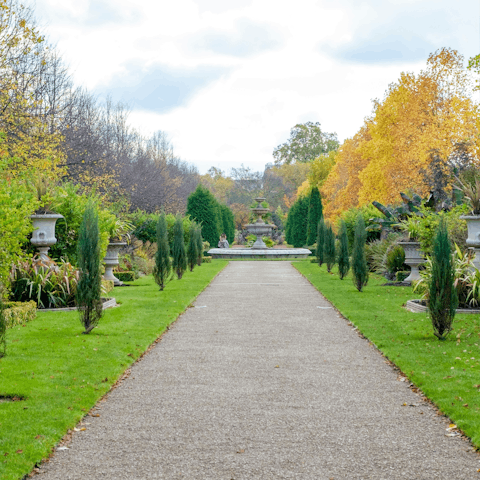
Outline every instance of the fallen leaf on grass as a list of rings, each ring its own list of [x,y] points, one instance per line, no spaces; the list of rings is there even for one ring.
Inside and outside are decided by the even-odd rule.
[[[463,403],[463,407],[468,408],[468,403],[464,404]]]
[[[38,440],[44,438],[44,436],[42,435],[38,435],[34,438]]]
[[[18,454],[24,453],[23,452],[23,450],[20,449],[15,452]]]
[[[10,453],[6,452],[5,451],[4,456],[8,456],[9,454]]]
[[[106,377],[103,381],[102,379],[102,383],[108,382],[108,377]]]

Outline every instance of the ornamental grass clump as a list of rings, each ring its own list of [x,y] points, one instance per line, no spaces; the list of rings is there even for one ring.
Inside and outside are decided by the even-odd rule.
[[[155,254],[155,264],[153,274],[155,281],[162,292],[171,275],[172,269],[170,254],[170,248],[168,240],[168,231],[165,213],[162,212],[159,217],[156,230],[156,236],[157,250]]]
[[[190,271],[192,272],[197,262],[198,258],[197,245],[197,241],[195,237],[196,226],[193,222],[190,229],[190,234],[189,243],[187,249],[187,261]]]
[[[187,260],[184,241],[184,233],[182,217],[179,215],[177,215],[174,227],[173,259],[172,266],[177,275],[178,279],[180,280],[187,268]]]
[[[347,275],[350,268],[349,254],[348,249],[348,241],[346,225],[342,219],[340,226],[340,231],[339,240],[340,246],[338,256],[338,266],[339,274],[341,281]]]
[[[335,239],[335,235],[331,225],[327,224],[325,227],[324,246],[323,252],[324,260],[327,266],[327,271],[330,272],[336,260]]]
[[[355,233],[352,254],[352,264],[353,282],[358,291],[362,292],[363,287],[367,285],[369,275],[365,252],[366,236],[365,223],[362,215],[358,215],[355,224]]]
[[[103,308],[101,296],[100,250],[100,236],[98,218],[94,205],[90,203],[85,210],[80,228],[77,251],[78,261],[78,265],[80,272],[76,293],[76,302],[80,315],[80,319],[85,329],[83,333],[88,334],[97,326],[100,319],[103,314]]]
[[[447,228],[445,220],[442,218],[434,240],[434,246],[432,256],[432,267],[431,276],[428,285],[428,304],[429,312],[435,336],[440,340],[444,340],[452,329],[452,325],[458,303],[458,298],[454,283],[455,279],[453,262]]]
[[[321,266],[324,261],[324,250],[325,228],[325,224],[323,218],[321,218],[317,226],[316,250],[316,257],[318,265]]]

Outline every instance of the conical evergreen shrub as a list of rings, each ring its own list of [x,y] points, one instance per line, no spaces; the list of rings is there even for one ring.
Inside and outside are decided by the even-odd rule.
[[[0,359],[6,355],[6,332],[7,328],[5,314],[4,315],[5,306],[3,298],[3,293],[0,288]]]
[[[184,233],[182,217],[179,215],[177,215],[174,227],[173,259],[172,266],[177,275],[178,279],[181,279],[184,273],[187,268],[187,260],[184,241]]]
[[[452,325],[458,303],[457,293],[454,284],[454,268],[446,222],[444,218],[442,218],[434,239],[432,258],[432,270],[431,277],[429,281],[428,302],[429,312],[435,336],[440,340],[444,340],[452,328]]]
[[[325,224],[323,218],[321,218],[319,222],[318,221],[316,244],[317,244],[316,251],[316,257],[318,265],[320,266],[323,264],[324,260],[324,251],[325,229]]]
[[[159,286],[162,291],[171,275],[172,269],[170,255],[170,248],[168,238],[168,230],[165,212],[162,212],[159,217],[157,225],[156,233],[157,251],[155,255],[155,264],[153,272],[154,279]]]
[[[295,248],[300,248],[306,245],[307,235],[308,208],[309,202],[309,197],[300,197],[295,203],[296,207],[292,216],[291,235],[291,242]],[[290,218],[290,212],[289,215]]]
[[[355,227],[355,233],[352,254],[352,265],[353,281],[358,291],[362,291],[363,287],[367,285],[369,275],[365,252],[366,235],[365,224],[362,214],[357,216]]]
[[[196,230],[195,231],[195,238],[197,246],[197,264],[199,267],[202,263],[203,255],[203,245],[202,230],[200,226],[197,226]]]
[[[307,236],[306,245],[313,245],[316,240],[318,223],[323,216],[323,211],[321,199],[319,191],[317,187],[314,187],[311,192],[309,197],[308,218],[307,232]]]
[[[347,275],[350,268],[349,254],[348,249],[348,241],[346,225],[342,219],[340,226],[340,231],[339,240],[340,246],[338,256],[338,267],[340,279],[343,279]]]
[[[76,302],[80,315],[80,319],[85,329],[83,333],[88,334],[97,325],[103,313],[101,295],[100,251],[100,238],[98,221],[98,217],[94,205],[90,202],[85,210],[80,227],[77,250],[78,264],[80,274],[76,292]]]
[[[198,259],[197,244],[197,239],[195,238],[196,226],[193,222],[190,228],[190,236],[188,245],[187,250],[187,261],[190,271],[193,271]]]
[[[327,266],[327,271],[330,272],[336,260],[335,239],[335,235],[332,228],[331,224],[326,224],[325,230],[324,245],[324,261]]]
[[[235,220],[234,215],[231,209],[227,205],[221,204],[220,205],[222,215],[223,225],[223,229],[222,233],[226,234],[229,244],[232,244],[235,238]]]

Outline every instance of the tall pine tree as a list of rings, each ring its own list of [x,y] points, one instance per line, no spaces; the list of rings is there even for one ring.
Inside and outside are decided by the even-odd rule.
[[[84,327],[84,334],[90,333],[92,329],[96,327],[103,313],[103,307],[101,297],[100,249],[100,236],[97,212],[93,203],[89,203],[84,213],[80,227],[77,251],[78,265],[80,274],[76,292],[76,301],[80,316],[80,320]]]
[[[368,269],[365,252],[366,236],[365,223],[362,215],[360,213],[357,217],[355,225],[355,233],[352,254],[352,265],[353,281],[358,291],[362,291],[364,286],[366,286],[368,282]]]
[[[217,201],[208,189],[199,184],[197,188],[188,198],[186,214],[190,215],[191,219],[202,225],[202,236],[213,248],[217,246],[221,232],[219,230],[219,225]]]
[[[324,220],[322,217],[319,222],[317,227],[316,250],[316,257],[318,265],[321,266],[324,261],[324,253],[325,231],[325,225]]]
[[[350,268],[347,231],[345,222],[342,219],[340,226],[340,231],[339,240],[340,246],[338,256],[338,267],[340,279],[343,279],[347,275]]]
[[[325,228],[324,249],[324,261],[327,266],[327,271],[330,272],[332,268],[335,263],[336,258],[335,243],[335,235],[331,225],[327,224]]]
[[[153,273],[155,281],[159,286],[162,291],[171,274],[172,266],[171,268],[170,250],[165,212],[162,212],[158,220],[156,233],[157,249],[155,256],[155,264]]]
[[[313,245],[316,240],[318,223],[323,216],[323,209],[320,194],[318,188],[314,187],[311,192],[309,198],[308,216],[307,235],[307,239],[306,241],[307,245]]]
[[[184,241],[184,236],[183,221],[181,216],[177,215],[174,227],[173,259],[172,266],[177,275],[178,279],[181,279],[184,273],[187,268],[187,260]]]

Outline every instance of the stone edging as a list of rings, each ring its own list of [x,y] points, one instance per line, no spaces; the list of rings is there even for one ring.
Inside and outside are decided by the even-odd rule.
[[[64,308],[55,308],[43,309],[39,309],[36,311],[47,312],[66,312],[73,311],[77,310],[77,307],[68,307]],[[102,305],[103,310],[113,307],[117,306],[116,301],[117,300],[113,297],[111,298],[106,298],[102,299],[103,301],[103,307]]]
[[[420,300],[408,300],[405,306],[406,309],[414,313],[424,313],[428,311],[428,307],[424,306],[425,305],[420,304]],[[480,314],[480,310],[478,309],[457,309],[455,314]]]

